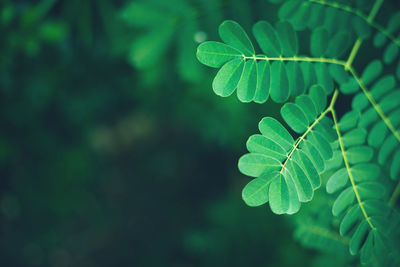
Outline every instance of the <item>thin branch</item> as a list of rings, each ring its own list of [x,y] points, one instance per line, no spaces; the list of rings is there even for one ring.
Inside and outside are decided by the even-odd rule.
[[[247,56],[243,55],[244,60],[251,59],[256,60],[277,61],[296,61],[301,62],[299,61],[306,62],[319,62],[324,63],[335,64],[344,66],[347,63],[344,61],[331,58],[317,58],[296,56],[290,57],[268,57],[263,55],[257,56]]]
[[[353,67],[352,66],[349,70],[352,75],[359,85],[365,95],[378,114],[387,126],[388,128],[400,143],[400,133],[395,128],[388,117],[386,116],[380,107],[376,102],[372,95],[368,90],[361,79],[358,76],[355,71]]]
[[[350,6],[332,1],[318,0],[308,0],[309,2],[316,3],[322,5],[333,7],[355,15],[366,21],[370,26],[374,28],[378,31],[380,32],[393,42],[396,45],[400,47],[400,39],[396,38],[392,33],[387,30],[381,25],[373,21],[373,19],[376,15],[376,13],[380,7],[380,6],[383,2],[384,1],[380,1],[379,5],[375,5],[375,9],[374,9],[370,11],[374,11],[374,13],[370,12],[370,15],[368,16],[363,12],[357,9]]]
[[[360,10],[357,9],[347,5],[333,1],[317,0],[308,0],[309,2],[316,3],[322,5],[328,6],[345,11],[346,12],[351,13],[365,20],[367,20],[368,16]]]
[[[345,69],[348,70],[352,67],[352,63],[354,59],[357,54],[360,47],[362,43],[362,39],[360,38],[358,38],[355,43],[348,58],[345,65]]]
[[[334,105],[336,101],[339,91],[337,90],[336,89],[332,97],[330,104],[327,109],[325,109],[315,121],[314,121],[312,125],[308,127],[308,128],[303,134],[303,135],[298,138],[293,147],[289,153],[284,163],[283,164],[280,172],[282,173],[286,165],[286,164],[291,157],[294,152],[298,147],[300,144],[312,129],[321,121],[323,117],[325,117],[328,112],[332,111]]]
[[[363,214],[363,215],[371,228],[371,229],[375,230],[375,226],[372,223],[364,207],[364,205],[361,199],[356,185],[353,176],[346,153],[341,134],[339,128],[335,110],[331,108],[331,112],[335,126],[338,139],[343,158],[348,175],[359,206]]]
[[[354,44],[350,54],[346,63],[345,67],[347,70],[351,68],[352,67],[352,63],[354,59],[357,54],[360,47],[363,41],[361,38],[358,38]],[[373,21],[381,6],[384,0],[376,0],[367,18],[363,18],[370,24],[370,26]]]

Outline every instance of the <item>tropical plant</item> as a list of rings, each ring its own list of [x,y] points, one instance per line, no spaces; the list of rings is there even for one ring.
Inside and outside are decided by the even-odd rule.
[[[280,122],[280,118],[263,117],[258,126],[260,134],[251,135],[246,144],[249,153],[239,159],[238,168],[244,174],[254,178],[243,188],[242,197],[246,204],[253,207],[268,203],[273,213],[280,214],[297,214],[295,237],[303,244],[341,257],[347,262],[355,263],[355,255],[359,255],[361,264],[400,266],[400,216],[398,210],[398,197],[400,193],[400,89],[396,88],[400,78],[400,63],[399,58],[400,34],[400,11],[378,19],[387,21],[387,26],[379,25],[376,18],[383,5],[384,0],[360,1],[290,0],[283,3],[279,10],[279,20],[274,26],[266,21],[258,21],[251,30],[262,54],[257,53],[253,42],[239,24],[232,20],[224,21],[219,27],[218,32],[222,42],[210,41],[201,43],[197,50],[197,59],[209,67],[220,68],[211,85],[215,93],[226,98],[235,92],[241,102],[265,103],[268,99],[281,104],[280,114],[286,126]],[[369,52],[372,48],[383,52],[383,58],[369,58]],[[362,65],[355,62],[357,55],[368,61]],[[301,203],[311,202],[300,212]],[[354,96],[350,105],[346,103],[350,96]],[[327,189],[321,193],[321,185]]]

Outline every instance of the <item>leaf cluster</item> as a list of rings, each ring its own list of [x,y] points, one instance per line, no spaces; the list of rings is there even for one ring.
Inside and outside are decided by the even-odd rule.
[[[280,214],[293,214],[298,212],[302,203],[318,206],[318,202],[311,199],[322,184],[330,196],[320,199],[324,204],[322,209],[332,209],[332,215],[328,223],[320,223],[317,211],[306,217],[307,224],[297,223],[296,238],[307,246],[313,246],[321,251],[334,250],[334,240],[349,247],[350,255],[360,255],[361,264],[395,266],[400,264],[399,249],[399,217],[397,201],[400,191],[399,181],[400,171],[400,93],[398,83],[400,69],[398,61],[400,45],[396,35],[400,29],[400,17],[398,12],[389,17],[386,28],[374,21],[383,1],[365,1],[363,6],[331,1],[313,0],[305,1],[291,0],[284,3],[279,10],[279,21],[273,26],[265,21],[258,21],[251,29],[256,42],[251,40],[242,27],[234,21],[225,21],[220,26],[218,32],[222,42],[209,41],[198,45],[197,56],[200,62],[208,66],[219,69],[212,84],[215,94],[225,97],[230,96],[236,90],[238,99],[242,102],[264,103],[269,99],[282,105],[280,112],[286,127],[276,118],[266,117],[261,120],[258,126],[260,134],[251,135],[246,144],[249,153],[240,158],[238,166],[243,174],[255,178],[244,187],[242,194],[243,200],[250,206],[258,206],[268,202],[273,213]],[[376,48],[383,49],[383,60],[374,59],[365,66],[360,77],[353,63],[363,44],[374,34],[373,43]],[[342,95],[353,95],[353,101],[346,114],[339,120],[335,108],[336,102],[341,100]],[[307,56],[300,55],[298,31],[309,31],[310,40]],[[256,53],[255,43],[264,54]]]

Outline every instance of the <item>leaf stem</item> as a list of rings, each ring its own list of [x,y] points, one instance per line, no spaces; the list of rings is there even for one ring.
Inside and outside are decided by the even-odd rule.
[[[361,38],[358,38],[353,46],[353,47],[347,61],[346,60],[345,69],[348,70],[352,67],[352,63],[354,59],[357,54],[360,47],[362,43],[363,42]]]
[[[400,39],[398,39],[391,33],[381,25],[369,19],[374,17],[376,16],[375,10],[374,12],[375,14],[371,13],[370,12],[370,16],[368,16],[363,12],[358,9],[352,7],[344,4],[333,1],[317,0],[307,0],[310,2],[322,5],[328,6],[345,11],[346,12],[353,14],[359,17],[364,20],[372,27],[383,34],[395,44],[400,47]],[[380,5],[374,5],[376,11],[378,7],[383,3],[380,3]],[[373,17],[371,15],[375,15]]]
[[[368,16],[367,21],[369,23],[373,21],[375,17],[378,12],[384,1],[385,0],[376,0]]]
[[[261,56],[247,56],[243,55],[244,60],[250,59],[257,60],[276,61],[294,61],[313,62],[318,62],[342,65],[344,66],[347,63],[344,61],[331,58],[322,58],[302,57],[297,56],[289,57],[268,57],[263,55]]]
[[[352,67],[352,63],[354,59],[357,54],[360,47],[363,41],[361,38],[358,38],[354,44],[350,54],[347,61],[346,62],[345,69],[348,70]],[[373,21],[380,8],[383,3],[384,0],[376,0],[367,18],[366,19],[367,23],[371,24]]]
[[[350,67],[349,71],[357,82],[368,99],[371,104],[387,126],[388,128],[393,134],[400,143],[400,134],[395,128],[388,117],[386,116],[380,107],[376,102],[372,95],[367,89],[363,82],[358,76],[355,71],[353,67]]]
[[[328,112],[332,111],[334,105],[336,101],[339,91],[337,90],[336,89],[332,97],[331,101],[329,105],[320,115],[307,129],[303,134],[303,135],[298,138],[295,143],[293,147],[289,153],[284,163],[283,164],[280,172],[282,173],[286,165],[286,164],[291,157],[294,152],[298,147],[300,144],[312,129],[320,122],[323,117],[325,117]]]
[[[375,227],[370,220],[370,218],[367,214],[363,203],[361,199],[356,185],[354,180],[346,153],[341,134],[339,128],[338,122],[335,110],[332,107],[331,111],[336,130],[340,147],[345,165],[349,178],[358,203],[363,214],[363,215],[371,228],[371,229],[375,230]]]

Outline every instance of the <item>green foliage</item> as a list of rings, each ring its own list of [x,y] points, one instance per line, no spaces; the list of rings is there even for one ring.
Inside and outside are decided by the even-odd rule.
[[[243,189],[243,198],[246,203],[251,206],[261,205],[269,201],[272,210],[278,214],[286,213],[291,214],[296,213],[300,207],[300,202],[307,202],[312,199],[313,193],[321,184],[318,173],[323,171],[324,160],[330,159],[332,152],[329,143],[317,129],[313,129],[314,125],[320,120],[322,110],[318,110],[313,103],[317,101],[315,95],[325,95],[324,90],[319,86],[315,86],[309,91],[318,93],[303,96],[309,100],[307,108],[314,110],[314,116],[309,121],[302,106],[292,103],[286,103],[281,110],[282,116],[288,125],[295,131],[302,134],[314,130],[307,140],[302,137],[295,141],[286,129],[275,119],[269,117],[263,118],[259,124],[259,129],[262,135],[252,135],[247,142],[247,147],[250,153],[243,156],[239,161],[239,168],[242,173],[256,178]]]
[[[245,102],[253,101],[257,103],[264,103],[270,95],[272,100],[279,103],[287,101],[289,97],[294,97],[306,92],[306,89],[317,83],[321,85],[329,95],[333,90],[333,81],[331,77],[325,60],[313,61],[308,58],[298,56],[299,50],[297,34],[289,22],[279,22],[274,29],[267,21],[260,21],[253,26],[253,34],[258,44],[265,55],[256,55],[251,41],[240,25],[232,21],[226,21],[219,26],[219,34],[224,43],[210,41],[200,44],[197,51],[197,56],[200,62],[211,67],[221,68],[214,79],[213,88],[218,95],[225,97],[231,95],[237,88],[237,95],[240,101]],[[328,48],[328,54],[333,54],[331,61],[335,61],[348,47],[344,33],[339,32],[332,40]],[[326,41],[324,35],[312,36],[312,50],[319,49],[314,47],[314,43],[318,41]],[[334,53],[339,50],[341,53]],[[281,61],[276,59],[283,58]]]
[[[222,42],[209,41],[200,44],[197,50],[197,57],[202,64],[219,69],[214,79],[212,86],[216,94],[225,97],[230,96],[236,89],[238,99],[242,102],[265,103],[270,96],[274,102],[283,103],[280,114],[287,127],[273,117],[264,117],[257,126],[261,134],[251,135],[247,142],[248,153],[239,159],[238,167],[243,174],[255,178],[243,188],[242,197],[246,204],[253,207],[269,203],[272,212],[279,214],[293,214],[299,212],[301,203],[310,202],[311,207],[322,208],[298,215],[308,223],[298,223],[295,236],[303,245],[320,250],[341,254],[341,258],[353,260],[339,247],[347,246],[351,255],[360,255],[360,263],[374,266],[396,266],[400,265],[398,198],[400,194],[400,92],[398,88],[400,76],[400,66],[398,62],[400,41],[397,37],[400,30],[400,13],[393,14],[389,17],[386,28],[374,21],[384,1],[358,1],[353,5],[343,2],[312,0],[306,1],[291,0],[283,2],[279,10],[279,21],[273,26],[265,21],[256,22],[251,30],[262,55],[257,52],[255,46],[242,27],[234,21],[224,21],[218,29]],[[374,58],[363,69],[353,62],[363,54],[362,46],[374,32],[373,45],[382,50],[382,60]],[[336,105],[344,95],[354,95],[351,106],[345,107],[347,112],[338,120]],[[325,185],[327,193],[317,201],[311,200],[321,184]],[[304,49],[304,30],[309,30],[309,49]],[[317,215],[330,208],[333,214],[324,217],[325,222]],[[356,69],[361,68],[362,75],[358,76]]]

